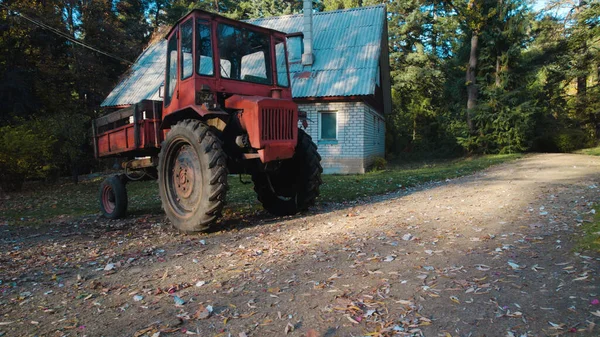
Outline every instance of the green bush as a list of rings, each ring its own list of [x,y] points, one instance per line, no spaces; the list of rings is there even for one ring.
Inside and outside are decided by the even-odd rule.
[[[539,152],[554,152],[567,153],[590,146],[590,139],[584,131],[579,129],[563,129],[553,134],[546,134],[539,136],[533,141],[532,150]]]
[[[52,151],[55,139],[43,130],[43,123],[39,121],[28,121],[20,125],[0,127],[0,187],[3,191],[8,192],[16,191],[20,190],[25,179],[30,178],[40,178],[44,177],[44,168],[49,162],[52,156]]]
[[[384,170],[386,168],[387,164],[387,162],[385,158],[381,157],[375,157],[372,162],[371,165],[371,170],[378,171]]]
[[[567,153],[579,149],[586,147],[589,140],[588,137],[584,131],[577,129],[567,129],[560,132],[553,137],[554,141],[559,152]]]

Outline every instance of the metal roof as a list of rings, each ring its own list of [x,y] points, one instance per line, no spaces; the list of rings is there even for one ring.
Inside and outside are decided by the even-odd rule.
[[[131,68],[123,76],[121,80],[118,84],[110,93],[100,105],[106,107],[134,104],[146,99],[153,100],[163,100],[159,96],[159,89],[164,80],[165,72],[167,40],[162,39],[153,44],[142,53]]]
[[[378,70],[385,19],[385,6],[379,5],[352,9],[313,13],[313,51],[315,58],[313,66],[303,66],[300,60],[290,60],[290,73],[293,98],[370,95],[375,93],[375,86],[378,80]],[[129,71],[101,104],[106,107],[133,104],[145,99],[161,100],[158,96],[158,90],[164,79],[164,69],[166,53],[166,41],[162,40],[150,46],[143,52]],[[292,15],[248,20],[249,23],[288,33],[303,32],[303,14]]]

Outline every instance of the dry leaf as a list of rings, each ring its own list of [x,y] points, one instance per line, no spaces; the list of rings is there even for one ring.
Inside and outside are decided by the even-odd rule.
[[[286,326],[284,331],[286,335],[287,334],[290,332],[294,331],[294,326],[290,323],[288,322]]]
[[[483,271],[488,271],[492,268],[486,265],[481,264],[477,264],[476,266],[475,264],[475,268],[478,270]]]
[[[307,331],[306,336],[307,337],[319,337],[319,335],[317,331],[313,329],[311,329]]]

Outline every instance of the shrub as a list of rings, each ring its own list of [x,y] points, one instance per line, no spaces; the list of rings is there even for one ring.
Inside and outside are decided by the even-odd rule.
[[[371,169],[374,170],[383,170],[386,168],[387,164],[387,162],[385,158],[381,157],[376,157],[373,160],[372,164],[371,162]]]
[[[588,142],[588,138],[585,132],[581,130],[577,129],[567,129],[560,132],[555,136],[553,138],[557,148],[559,152],[569,152],[586,147]]]
[[[583,131],[579,129],[562,129],[553,134],[545,134],[534,139],[532,147],[532,151],[543,152],[558,152],[567,153],[579,149],[587,147],[590,142],[588,135]]]
[[[0,127],[0,187],[6,192],[16,191],[20,190],[25,179],[30,178],[42,178],[44,175],[44,167],[51,160],[52,148],[55,141],[53,137],[44,132],[43,123],[36,121],[29,121],[17,126],[8,126]]]

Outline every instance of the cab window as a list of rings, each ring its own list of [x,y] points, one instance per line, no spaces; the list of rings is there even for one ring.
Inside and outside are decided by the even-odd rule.
[[[189,19],[181,25],[181,80],[186,79],[192,76],[193,72],[193,58],[192,54],[193,44],[193,20]]]
[[[273,83],[271,71],[270,39],[269,35],[243,28],[236,27],[225,24],[219,24],[217,28],[217,35],[219,55],[219,61],[221,77],[231,79],[249,82],[269,85]]]
[[[168,42],[167,49],[167,61],[165,83],[165,106],[168,106],[171,102],[176,85],[177,79],[177,39],[177,32],[174,32]]]
[[[212,50],[211,33],[210,27],[206,21],[199,21],[197,25],[197,37],[196,41],[197,55],[197,72],[199,75],[212,76],[214,75],[213,54]]]

